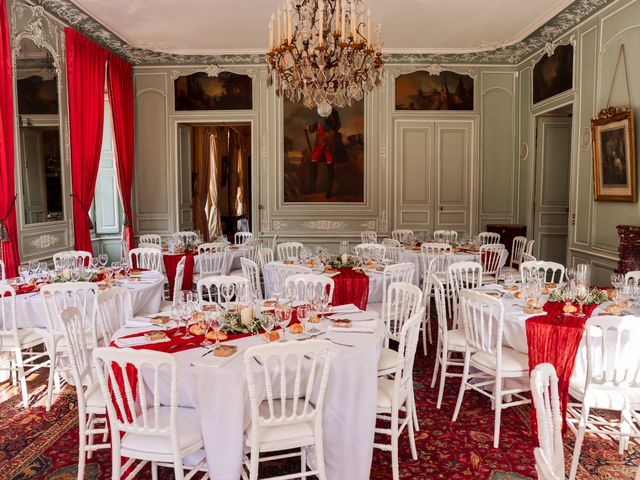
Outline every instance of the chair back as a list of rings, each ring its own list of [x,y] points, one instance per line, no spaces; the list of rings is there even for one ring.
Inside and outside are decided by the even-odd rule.
[[[441,338],[443,343],[445,343],[447,339],[448,330],[446,302],[446,296],[445,287],[435,274],[430,274],[428,278],[429,284],[433,289],[433,293],[437,316],[437,325],[439,338]]]
[[[240,231],[235,233],[234,238],[234,243],[237,245],[243,245],[248,241],[253,239],[253,235],[251,232],[245,231]]]
[[[99,347],[92,352],[97,375],[106,404],[111,430],[111,437],[115,448],[119,448],[120,432],[128,432],[156,437],[163,436],[174,436],[174,444],[178,444],[177,411],[178,390],[177,373],[177,362],[173,354],[149,350],[138,350],[127,348]],[[161,402],[161,392],[166,392],[168,388],[170,415],[163,414],[163,410],[167,408],[166,404]],[[144,379],[142,374],[132,375],[125,374],[132,367],[138,372],[145,372]]]
[[[279,290],[284,293],[285,281],[289,276],[297,274],[312,274],[312,270],[310,268],[300,265],[288,265],[277,263],[275,263],[270,266],[269,273],[265,278],[265,296],[270,296],[271,292]],[[269,292],[267,292],[267,286],[269,286]]]
[[[562,420],[559,399],[557,374],[553,365],[546,363],[536,365],[530,376],[531,393],[536,412],[539,445],[544,461],[543,474],[548,468],[554,476],[550,477],[542,475],[542,478],[564,478],[564,454],[562,434]],[[536,455],[536,467],[540,477],[540,472],[538,464],[538,459]]]
[[[161,250],[162,247],[157,245],[158,244],[153,243],[139,242],[137,249],[138,248],[144,248],[148,249],[150,248],[154,249]],[[125,258],[129,258],[128,252],[127,255]]]
[[[143,246],[140,244],[153,244],[157,246],[158,248],[162,248],[162,243],[161,236],[156,234],[144,234],[139,237],[139,246]]]
[[[14,289],[9,285],[0,284],[0,351],[4,351],[3,346],[6,340],[11,339],[14,341],[6,343],[12,343],[16,348],[20,348],[17,323],[16,302],[16,294]]]
[[[98,338],[102,338],[105,345],[109,345],[116,331],[120,328],[126,325],[127,321],[133,320],[133,311],[131,294],[129,290],[124,287],[115,287],[103,291],[99,291],[96,298],[97,314],[93,317],[96,324],[93,327],[92,332],[94,336],[94,345],[98,345]]]
[[[431,256],[431,260],[425,270],[425,274],[429,274],[442,273],[446,274],[448,267],[451,263],[451,253],[442,253]]]
[[[243,245],[244,249],[243,256],[248,259],[259,264],[258,253],[262,245],[262,240],[256,239],[251,239],[246,241]]]
[[[525,262],[536,262],[537,260],[535,257],[525,252],[523,252],[522,257],[522,261],[520,265]]]
[[[6,280],[6,273],[5,264],[0,258],[0,280]]]
[[[247,258],[241,258],[240,260],[243,277],[247,279],[251,287],[252,293],[253,298],[263,300],[263,296],[261,284],[260,279],[260,270],[257,263]]]
[[[405,321],[398,335],[398,353],[403,360],[396,369],[394,373],[394,388],[392,402],[399,408],[409,395],[413,379],[413,369],[421,323],[425,313],[424,308],[420,307],[412,316]]]
[[[628,271],[625,275],[625,284],[628,284],[632,282],[638,285],[638,281],[640,281],[640,270],[635,270],[637,271]]]
[[[67,351],[67,355],[71,369],[75,387],[77,392],[78,402],[82,404],[80,408],[84,409],[84,400],[83,385],[94,385],[94,380],[89,350],[87,347],[84,324],[82,314],[76,307],[69,307],[61,312],[61,318],[62,330],[66,341]]]
[[[460,312],[464,328],[467,346],[473,351],[484,352],[495,357],[497,371],[501,369],[502,346],[502,337],[504,317],[504,306],[501,301],[483,293],[466,289],[462,289],[459,294]]]
[[[249,232],[250,229],[248,220],[244,218],[237,220],[237,230],[240,232]]]
[[[74,267],[77,267],[81,265],[88,266],[92,256],[91,252],[72,250],[55,253],[53,256],[54,267],[57,269],[68,267],[70,266],[69,263],[72,262]]]
[[[197,283],[197,291],[199,295],[201,306],[216,303],[221,304],[234,300],[240,303],[248,303],[251,299],[251,286],[249,280],[243,277],[237,276],[228,276],[220,275],[218,276],[211,276],[200,279]]]
[[[536,471],[538,476],[538,480],[564,480],[565,476],[559,476],[554,473],[553,468],[549,461],[548,461],[541,448],[534,448],[534,455]],[[640,480],[640,477],[636,479],[636,480]]]
[[[449,262],[450,258],[448,254],[452,254],[452,246],[448,244],[444,243],[423,243],[421,246],[421,253],[422,263],[424,271],[427,271],[432,260],[436,257],[441,255],[445,255],[445,259]],[[445,270],[448,265],[445,265],[444,268]]]
[[[274,261],[274,254],[272,249],[268,247],[263,247],[258,250],[258,264],[262,270],[266,264]]]
[[[198,246],[198,254],[207,253],[211,253],[224,252],[227,248],[228,244],[221,242],[213,242],[209,243],[204,243]]]
[[[172,301],[174,306],[177,306],[180,294],[183,285],[185,268],[186,266],[186,256],[183,256],[176,266],[176,273],[174,279],[173,296],[172,294],[173,299]]]
[[[412,283],[415,272],[415,265],[412,263],[398,263],[398,264],[386,266],[382,273],[383,281],[383,309],[386,301],[388,290],[391,284],[397,282]]]
[[[364,231],[362,232],[361,233],[361,242],[364,243],[377,243],[377,233],[374,231]]]
[[[527,241],[526,237],[522,236],[517,236],[513,238],[512,243],[511,255],[510,264],[511,267],[518,266],[522,261],[522,254],[524,253]]]
[[[458,236],[458,232],[454,230],[437,230],[433,232],[433,237],[435,242],[444,243],[448,240],[451,242],[457,242]]]
[[[156,248],[135,248],[130,250],[129,255],[130,265],[149,270],[153,270],[158,272],[162,272],[162,253],[160,249]]]
[[[640,350],[637,346],[640,342],[640,323],[636,317],[619,317],[611,315],[590,317],[586,322],[585,329],[587,361],[587,372],[585,386],[585,391],[592,385],[599,385],[606,384],[620,388],[640,388]],[[612,409],[621,410],[625,405],[611,405]]]
[[[385,246],[385,250],[384,259],[389,260],[395,262],[399,261],[400,253],[402,249],[402,246],[399,241],[395,240],[391,238],[384,238],[381,245]]]
[[[302,249],[304,248],[302,243],[298,242],[285,242],[277,245],[277,251],[279,260],[284,260],[292,258],[299,259]]]
[[[315,339],[301,342],[274,343],[250,347],[244,354],[244,359],[251,412],[252,439],[258,438],[258,429],[289,424],[293,425],[310,421],[315,422],[316,428],[322,428],[322,416],[325,394],[330,372],[332,356],[332,346],[328,341]],[[264,393],[257,388],[257,383],[264,384]]]
[[[561,283],[564,279],[565,267],[561,264],[554,262],[546,261],[526,260],[521,263],[519,268],[522,282],[525,282],[527,277],[533,274],[538,275],[546,282]]]
[[[404,325],[416,312],[422,308],[422,292],[419,287],[407,282],[395,282],[390,284],[387,291],[385,303],[383,305],[383,318],[386,325],[388,338],[398,341]]]
[[[212,253],[202,253],[198,255],[198,261],[200,276],[202,278],[209,275],[224,275],[227,271],[227,261],[226,263],[227,256],[226,252],[219,251]]]
[[[500,243],[500,234],[499,234],[495,232],[481,232],[478,236],[479,243],[480,245],[491,244],[495,244]]]
[[[376,261],[381,261],[385,258],[386,252],[386,247],[384,244],[370,243],[364,243],[362,244],[357,244],[354,248],[356,255],[360,256],[369,257]]]
[[[90,308],[91,299],[95,299],[99,291],[98,285],[92,282],[64,282],[45,285],[41,287],[40,292],[48,327],[50,333],[62,335],[62,328],[60,324],[60,319],[62,311],[71,306],[76,307],[81,312],[84,323],[85,329],[92,328],[95,323],[94,317],[97,313],[96,308]]]
[[[504,245],[499,243],[495,244],[487,244],[481,245],[479,250],[481,263],[483,270],[483,274],[495,275],[499,272],[503,253],[505,250]]]
[[[482,286],[482,279],[483,273],[481,264],[476,262],[457,262],[448,266],[448,280],[450,292],[453,317],[453,328],[460,328],[459,309],[459,295],[461,290],[465,289],[470,289]]]
[[[287,297],[299,301],[309,302],[313,296],[326,293],[330,302],[332,301],[334,288],[335,284],[333,279],[325,275],[307,274],[295,274],[289,276],[285,279],[284,290]]]
[[[173,234],[172,238],[175,242],[179,242],[183,244],[195,244],[198,239],[198,233],[191,231],[180,231]]]
[[[403,229],[392,230],[391,238],[395,239],[402,243],[408,243],[414,240],[414,234],[413,230]]]

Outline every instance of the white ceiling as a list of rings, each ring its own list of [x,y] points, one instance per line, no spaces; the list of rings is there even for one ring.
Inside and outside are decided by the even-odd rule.
[[[79,7],[132,46],[176,54],[207,55],[253,53],[265,53],[267,46],[267,26],[270,14],[282,1],[268,0],[71,0]],[[466,53],[493,49],[514,44],[522,40],[573,2],[573,0],[368,0],[374,22],[381,21],[383,26],[384,51],[388,53]]]

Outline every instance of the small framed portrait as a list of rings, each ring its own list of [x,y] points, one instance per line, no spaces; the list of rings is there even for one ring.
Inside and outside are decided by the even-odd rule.
[[[596,201],[636,202],[636,163],[633,114],[632,109],[611,107],[602,111],[592,119],[592,137],[594,172],[594,196]]]

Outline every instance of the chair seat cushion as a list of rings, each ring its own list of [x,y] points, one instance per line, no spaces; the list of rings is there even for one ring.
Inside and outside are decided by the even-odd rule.
[[[382,377],[378,377],[377,409],[391,409],[392,405],[393,396],[394,388],[394,379],[390,378]],[[406,391],[401,388],[400,391],[399,405],[402,405],[406,396]]]
[[[168,300],[162,300],[160,306],[160,312],[165,312],[170,311],[173,305],[173,302]]]
[[[381,316],[382,310],[382,303],[371,303],[367,305],[367,309],[369,312],[369,310],[374,312]]]
[[[141,434],[128,432],[123,436],[121,445],[124,457],[130,452],[141,452],[151,454],[172,455],[171,436],[165,436]],[[176,412],[177,420],[177,428],[179,436],[179,446],[182,451],[189,449],[198,448],[202,447],[202,437],[201,432],[200,419],[195,409],[178,407]],[[171,407],[160,407],[158,419],[160,425],[165,426],[169,425]],[[154,425],[154,413],[153,409],[148,409],[147,414],[150,425]],[[141,417],[139,416],[139,424],[143,423]]]
[[[261,451],[271,451],[311,445],[315,443],[314,430],[312,421],[304,421],[306,422],[291,423],[262,427],[258,429],[259,442]],[[267,401],[263,401],[258,408],[261,415],[266,418],[270,417],[270,413],[269,406]],[[251,446],[251,436],[252,426],[250,422],[245,431],[245,442],[247,446]],[[280,400],[274,400],[273,405],[274,411],[278,417],[282,408]],[[288,416],[292,413],[292,401],[288,401],[285,411],[285,415]],[[304,399],[300,399],[298,409],[301,409]]]
[[[91,409],[98,410],[106,410],[106,405],[99,382],[88,387],[85,392],[85,399],[87,407]]]
[[[447,342],[449,350],[453,350],[464,351],[466,347],[466,340],[465,336],[464,329],[454,329],[447,331]]]
[[[229,274],[231,276],[237,276],[242,277],[244,276],[242,270],[243,269],[233,269],[235,270],[231,270]]]
[[[378,372],[391,370],[402,364],[403,360],[402,356],[396,351],[388,348],[382,348],[379,359],[377,368]]]
[[[502,347],[502,371],[507,373],[528,372],[529,368],[528,361],[528,355],[524,353],[519,352],[507,347]],[[493,370],[497,368],[495,355],[484,352],[476,352],[471,357],[472,363]]]
[[[572,396],[581,400],[583,404],[588,404],[590,408],[595,408],[620,411],[624,409],[627,401],[634,410],[640,409],[640,388],[634,387],[617,386],[610,382],[606,382],[602,384],[590,384],[586,396],[584,390],[585,384],[584,379],[576,380],[572,379],[570,382],[569,391]]]
[[[18,340],[20,348],[28,348],[43,343],[44,341],[41,335],[30,329],[18,329]],[[15,337],[11,331],[2,332],[0,343],[2,350],[6,350],[18,347],[15,343]]]

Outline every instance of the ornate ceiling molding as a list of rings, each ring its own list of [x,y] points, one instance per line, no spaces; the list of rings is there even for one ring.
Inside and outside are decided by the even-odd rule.
[[[488,50],[486,44],[479,46],[479,52],[459,54],[385,54],[384,59],[387,64],[518,64],[531,55],[544,49],[546,44],[552,44],[574,27],[615,0],[576,0],[570,5],[524,40],[515,44]],[[215,64],[220,65],[243,64],[262,65],[265,61],[265,56],[260,54],[244,55],[181,55],[150,50],[131,46],[83,11],[69,0],[32,0],[34,4],[41,5],[51,14],[112,51],[136,65],[176,65]]]

